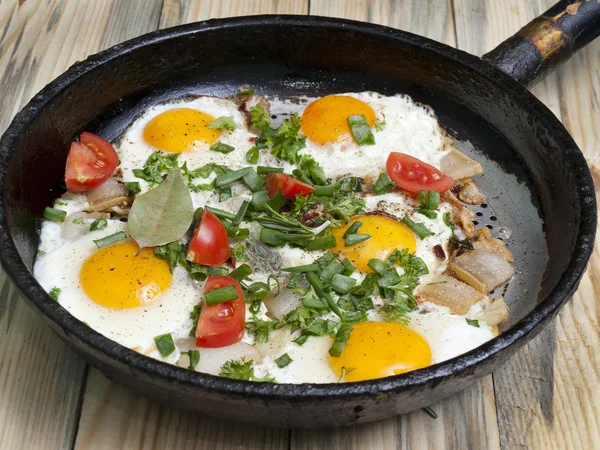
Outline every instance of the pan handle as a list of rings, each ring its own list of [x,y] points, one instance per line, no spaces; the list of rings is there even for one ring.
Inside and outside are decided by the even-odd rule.
[[[600,35],[600,0],[561,0],[542,15],[526,25],[514,35],[486,54],[482,58],[498,68],[525,86],[530,86],[539,81],[549,73],[557,66],[567,60],[577,51]]]

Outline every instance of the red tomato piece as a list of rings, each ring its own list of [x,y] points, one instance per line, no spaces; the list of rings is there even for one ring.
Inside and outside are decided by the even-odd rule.
[[[98,136],[88,132],[83,132],[80,137],[80,142],[72,142],[66,164],[65,177],[65,181],[67,189],[72,192],[80,192],[87,191],[101,184],[111,176],[117,167],[119,160],[118,155],[110,143]]]
[[[240,341],[244,335],[245,317],[246,311],[242,289],[238,281],[228,276],[209,276],[206,281],[204,292],[209,292],[214,289],[235,285],[239,297],[235,300],[225,302],[209,306],[203,298],[200,314],[196,331],[196,347],[215,348],[228,346]]]
[[[296,195],[306,196],[315,191],[315,189],[311,186],[285,174],[279,173],[271,173],[266,176],[266,187],[269,197],[273,197],[279,190],[288,199],[295,199]]]
[[[455,185],[455,180],[439,171],[438,169],[418,159],[404,153],[392,152],[387,159],[386,170],[388,175],[397,186],[410,192],[417,193],[421,190],[431,190],[439,192],[444,192],[451,188]]]
[[[213,266],[222,264],[229,259],[230,255],[229,239],[226,228],[216,216],[205,208],[201,216],[200,224],[196,229],[192,238],[188,246],[187,259],[192,262],[198,264]]]

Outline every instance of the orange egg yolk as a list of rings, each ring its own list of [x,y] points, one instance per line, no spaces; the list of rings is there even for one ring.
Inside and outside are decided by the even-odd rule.
[[[371,128],[376,120],[376,115],[372,108],[364,102],[349,96],[335,95],[331,95],[319,99],[309,104],[305,109],[302,115],[301,122],[301,131],[309,139],[314,142],[321,144],[336,142],[340,136],[346,135],[350,136],[351,131],[347,121],[348,116],[363,114]]]
[[[430,347],[423,337],[413,330],[397,323],[385,322],[365,322],[354,325],[347,342],[340,357],[329,357],[330,366],[340,377],[345,372],[344,381],[348,382],[375,379],[400,374],[429,366],[432,362],[432,356]]]
[[[208,124],[216,119],[214,117],[204,112],[189,108],[180,108],[166,111],[153,118],[144,129],[144,140],[149,144],[163,151],[174,153],[180,153],[192,150],[194,142],[198,141],[202,141],[210,145],[218,139],[221,133],[218,129],[209,128]]]
[[[408,249],[410,254],[416,251],[416,239],[411,230],[401,222],[383,215],[360,215],[353,216],[348,224],[332,230],[332,234],[336,239],[337,246],[330,250],[336,253],[342,254],[354,264],[360,272],[373,272],[368,266],[369,260],[374,259],[384,260],[395,250]],[[343,236],[351,223],[359,221],[363,224],[356,233],[363,234],[368,234],[372,236],[369,240],[350,246],[346,246]]]
[[[89,257],[84,263],[80,275],[80,281],[85,292],[93,301],[107,308],[132,308],[147,304],[153,301],[156,296],[168,288],[172,279],[168,263],[155,257],[153,248],[145,248],[136,256],[139,249],[137,243],[119,243],[104,247]]]

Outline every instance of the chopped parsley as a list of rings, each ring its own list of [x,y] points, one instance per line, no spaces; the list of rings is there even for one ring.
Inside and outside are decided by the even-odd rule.
[[[201,310],[201,303],[200,303],[196,305],[195,305],[193,309],[190,313],[189,315],[193,325],[188,334],[190,337],[194,337],[196,333],[196,330]]]
[[[381,173],[373,186],[373,190],[376,195],[381,195],[386,193],[392,190],[394,186],[393,182],[386,172]]]
[[[58,298],[60,294],[62,291],[61,289],[57,287],[53,287],[49,292],[50,297],[54,300],[58,302]]]
[[[126,189],[127,187],[128,195],[132,196],[136,195],[141,192],[141,187],[139,182],[124,182]]]
[[[222,130],[233,131],[237,128],[236,124],[232,116],[221,116],[213,121],[208,123],[208,127],[214,129]]]
[[[250,381],[275,383],[276,381],[274,377],[267,373],[261,378],[256,376],[254,372],[253,360],[246,360],[244,356],[240,359],[227,361],[221,368],[220,376],[234,379]]]
[[[466,318],[466,322],[470,325],[474,327],[480,328],[479,321],[475,319],[470,319]]]
[[[245,327],[246,331],[254,336],[255,341],[260,343],[264,343],[268,342],[270,333],[277,328],[278,322],[270,320],[262,320],[255,317],[253,319],[246,322]]]
[[[133,173],[136,177],[147,181],[151,187],[162,183],[163,179],[163,176],[172,171],[178,167],[178,154],[166,154],[157,150],[149,156],[142,169],[133,169]]]

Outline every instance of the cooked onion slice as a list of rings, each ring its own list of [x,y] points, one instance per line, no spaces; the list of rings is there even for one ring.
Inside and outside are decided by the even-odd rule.
[[[474,289],[470,286],[452,277],[444,275],[440,275],[434,279],[431,283],[421,286],[417,293],[422,300],[431,302],[439,305],[448,307],[453,314],[458,314],[463,315],[467,313],[473,304],[479,302],[484,297],[482,293]]]
[[[509,311],[507,306],[504,301],[503,297],[499,297],[499,298],[495,300],[488,306],[484,309],[481,316],[481,320],[485,321],[489,326],[494,326],[508,319],[509,315]]]
[[[473,181],[469,179],[461,188],[458,195],[459,199],[467,204],[476,205],[483,203],[483,197],[479,191],[478,187]]]
[[[458,257],[449,264],[449,269],[454,272],[457,278],[483,293],[488,293],[496,287],[510,279],[514,275],[514,270],[511,264],[505,259],[497,253],[485,249],[478,249],[476,250],[467,252]]]
[[[443,157],[440,164],[440,168],[443,173],[457,180],[468,177],[470,177],[483,172],[483,168],[480,163],[471,159],[456,149],[453,148],[447,155]]]
[[[262,301],[268,310],[268,316],[277,320],[282,320],[285,315],[300,305],[300,299],[298,295],[289,289],[283,289],[278,296],[274,298],[269,295]]]
[[[124,184],[120,183],[113,178],[109,178],[108,180],[99,186],[87,192],[87,197],[91,211],[103,211],[114,206],[122,206],[128,204],[129,200],[127,189]]]
[[[490,238],[486,240],[480,240],[473,243],[473,247],[477,250],[477,249],[490,251],[496,253],[504,258],[507,262],[513,262],[514,258],[511,251],[510,251],[502,240],[495,238]]]

